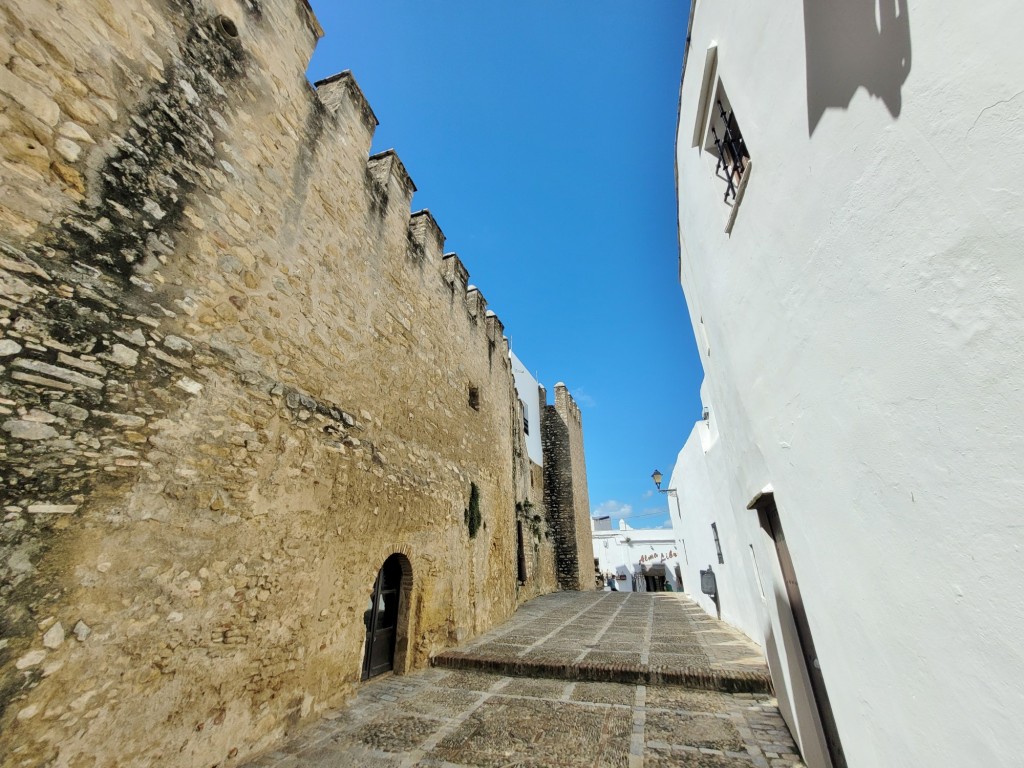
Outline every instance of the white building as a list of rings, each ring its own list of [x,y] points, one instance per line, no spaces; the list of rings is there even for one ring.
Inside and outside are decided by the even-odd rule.
[[[787,0],[771,3],[694,0],[680,98],[676,161],[681,251],[680,274],[705,372],[702,396],[708,414],[690,433],[668,486],[677,490],[683,517],[673,519],[689,553],[682,580],[710,613],[718,608],[699,594],[698,570],[714,566],[722,617],[764,645],[783,712],[810,766],[1020,767],[1024,729],[1024,553],[1024,83],[1024,5],[1002,2],[964,5],[893,0]]]
[[[681,586],[685,557],[678,544],[673,530],[661,528],[647,529],[633,529],[620,519],[616,529],[612,529],[610,517],[592,518],[593,551],[599,571],[614,582],[617,591],[682,591]]]
[[[541,428],[542,406],[539,382],[530,373],[515,353],[510,351],[510,357],[516,389],[523,409],[524,427],[528,456],[537,466],[543,466],[543,452],[541,438]]]

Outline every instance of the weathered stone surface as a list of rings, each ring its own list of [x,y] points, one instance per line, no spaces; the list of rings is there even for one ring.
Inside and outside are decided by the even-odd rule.
[[[582,428],[581,411],[562,382],[555,385],[555,404],[545,406],[542,418],[542,440],[545,458],[544,476],[544,501],[548,509],[555,538],[559,584],[565,589],[593,589],[595,585],[589,499],[587,487]]]
[[[93,415],[106,419],[118,426],[130,428],[138,428],[146,425],[146,419],[142,417],[131,414],[112,413],[101,411],[94,411]]]
[[[175,386],[176,386],[189,394],[196,395],[202,391],[203,385],[196,381],[187,377],[182,377],[175,382]]]
[[[113,344],[109,353],[100,356],[118,365],[126,367],[133,367],[137,364],[139,355],[137,351],[118,343]]]
[[[146,338],[140,329],[134,327],[130,332],[120,331],[114,331],[114,335],[131,344],[141,347],[146,346]]]
[[[92,634],[92,630],[84,621],[79,620],[72,629],[73,633],[78,641],[83,642]]]
[[[7,511],[0,547],[0,611],[15,660],[39,647],[42,618],[76,619],[75,638],[24,667],[0,654],[0,762],[70,764],[229,765],[351,695],[360,683],[368,596],[383,562],[396,553],[404,568],[395,662],[398,673],[416,669],[442,648],[485,631],[529,597],[558,587],[542,470],[527,460],[506,346],[498,322],[464,280],[445,281],[442,234],[427,214],[409,215],[413,184],[395,154],[367,161],[375,120],[351,76],[332,78],[312,90],[304,77],[318,28],[304,4],[289,0],[169,0],[161,3],[7,0],[1,12],[0,53],[25,62],[0,69],[0,176],[17,187],[0,208],[0,322],[4,354],[0,368],[0,503]],[[477,487],[482,526],[471,539],[464,516],[473,486]],[[522,524],[527,579],[517,578],[517,531]],[[34,705],[40,713],[16,723],[17,713]]]
[[[58,415],[64,418],[76,421],[83,421],[89,417],[89,411],[85,409],[71,404],[58,401],[53,401],[48,406],[49,410]]]
[[[80,359],[61,352],[57,356],[57,362],[62,365],[77,368],[97,375],[102,377],[107,375],[107,370],[102,366],[94,362]]]
[[[4,422],[0,427],[11,435],[12,438],[23,440],[43,440],[56,437],[60,434],[53,427],[39,422],[19,419],[12,419]]]
[[[0,339],[0,356],[5,357],[14,355],[20,352],[22,349],[21,345],[11,339]]]
[[[191,352],[193,349],[192,345],[186,340],[173,334],[169,334],[164,338],[162,343],[170,350],[181,353]]]
[[[81,154],[81,147],[77,144],[69,139],[65,138],[58,138],[54,144],[55,150],[67,161],[72,163],[78,160]]]
[[[65,505],[38,503],[36,504],[31,504],[27,507],[27,511],[31,514],[38,515],[67,515],[72,514],[77,511],[79,505]]]
[[[102,389],[103,381],[62,367],[27,358],[17,358],[12,363],[13,367],[67,382],[71,384],[96,389]]]
[[[27,653],[20,657],[15,663],[15,667],[19,670],[25,669],[39,665],[46,657],[46,651],[42,650],[35,650]]]
[[[45,632],[42,639],[44,647],[53,650],[58,648],[63,644],[65,637],[65,633],[62,624],[58,621]]]
[[[58,104],[37,87],[21,79],[5,68],[0,67],[0,91],[14,100],[30,114],[37,118],[47,125],[55,127],[60,115],[60,110]]]

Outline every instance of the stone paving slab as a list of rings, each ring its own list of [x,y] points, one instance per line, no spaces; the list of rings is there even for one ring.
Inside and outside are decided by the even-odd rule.
[[[247,768],[476,768],[660,768],[664,766],[693,766],[697,768],[787,768],[804,767],[772,696],[765,692],[720,692],[710,681],[768,678],[760,649],[741,634],[710,617],[682,595],[593,592],[552,594],[526,603],[509,622],[460,649],[437,657],[469,668],[435,667],[403,676],[387,675],[363,684],[349,706],[329,714],[278,749],[265,753],[247,764]],[[510,673],[494,674],[472,668],[473,657],[507,665]],[[624,670],[648,676],[642,681],[619,680]],[[608,679],[586,679],[604,669]],[[650,684],[663,678],[675,684]]]
[[[497,674],[640,684],[674,684],[726,692],[772,693],[771,681],[761,649],[740,632],[711,617],[685,595],[673,593],[561,592],[536,598],[525,605],[508,622],[464,646],[441,653],[431,659],[434,666],[485,671]]]
[[[265,754],[247,764],[247,768],[413,768],[584,768],[656,768],[662,766],[696,766],[700,768],[790,768],[803,767],[772,696],[695,691],[676,686],[651,686],[520,678],[435,668],[400,677],[389,676],[365,683],[351,705],[330,715],[281,748]]]

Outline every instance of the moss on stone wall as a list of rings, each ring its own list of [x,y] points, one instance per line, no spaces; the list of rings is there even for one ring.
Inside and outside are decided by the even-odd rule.
[[[470,493],[468,505],[464,512],[464,520],[471,539],[475,539],[482,522],[482,514],[480,509],[479,490],[475,482],[471,482]]]

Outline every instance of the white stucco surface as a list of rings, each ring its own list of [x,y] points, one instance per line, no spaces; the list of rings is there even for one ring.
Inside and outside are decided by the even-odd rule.
[[[616,579],[616,590],[621,591],[634,591],[634,577],[642,574],[644,565],[664,564],[668,583],[673,591],[682,591],[676,576],[676,566],[684,574],[684,557],[672,529],[635,529],[630,527],[621,519],[612,530],[592,530],[594,557],[598,559],[598,566],[602,573],[626,577]]]
[[[526,367],[514,353],[510,351],[510,357],[515,385],[520,399],[524,406],[524,417],[528,420],[529,432],[526,436],[527,451],[530,459],[539,466],[543,466],[543,452],[541,438],[541,404],[538,381],[531,375]]]
[[[811,766],[824,765],[804,676],[793,656],[793,627],[774,548],[746,504],[768,484],[775,494],[848,764],[856,768],[883,766],[1020,766],[1024,703],[1022,505],[1024,497],[1024,217],[1024,48],[1019,43],[1024,6],[1009,4],[697,1],[682,89],[677,155],[681,252],[680,274],[705,370],[703,396],[714,426],[696,425],[680,455],[670,484],[679,490],[683,520],[674,522],[688,549],[687,591],[698,596],[693,570],[711,563],[718,575],[722,616],[765,646],[784,710]],[[730,213],[707,152],[693,146],[707,51],[717,45],[711,88],[723,84],[752,158],[752,170],[730,234],[724,232]],[[716,564],[711,522],[718,524],[725,563]]]

